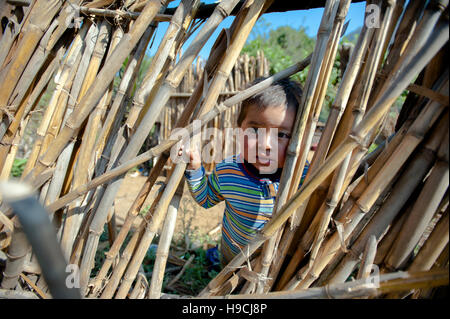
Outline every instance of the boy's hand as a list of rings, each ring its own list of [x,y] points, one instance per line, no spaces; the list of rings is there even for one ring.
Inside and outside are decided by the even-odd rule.
[[[196,170],[200,168],[201,166],[201,158],[199,153],[197,149],[191,146],[191,150],[187,150],[185,151],[188,156],[189,154],[189,164],[187,165],[187,169],[190,170]],[[184,146],[182,145],[179,150],[178,155],[178,156],[182,156],[183,154],[183,152]]]

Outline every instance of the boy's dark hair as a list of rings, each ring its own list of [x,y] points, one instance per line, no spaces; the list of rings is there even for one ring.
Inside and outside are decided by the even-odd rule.
[[[261,108],[266,108],[266,107],[283,105],[294,108],[296,111],[299,107],[299,104],[302,93],[301,85],[297,82],[289,79],[283,79],[273,83],[273,84],[264,90],[243,101],[237,121],[237,125],[240,127],[247,114],[248,107],[251,105],[256,105]],[[252,82],[250,86],[254,85],[264,80],[266,78],[257,78]]]

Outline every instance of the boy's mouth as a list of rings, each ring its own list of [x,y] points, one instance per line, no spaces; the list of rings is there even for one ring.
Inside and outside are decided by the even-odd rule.
[[[269,166],[273,160],[269,158],[264,157],[256,156],[256,161],[257,163],[265,166]]]

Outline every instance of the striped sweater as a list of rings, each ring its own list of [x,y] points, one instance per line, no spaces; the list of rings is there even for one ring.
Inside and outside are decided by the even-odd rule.
[[[242,161],[239,155],[235,155],[218,164],[210,176],[206,178],[204,166],[197,170],[186,170],[185,174],[189,189],[196,202],[204,208],[209,208],[224,200],[226,204],[222,224],[222,240],[221,245],[222,261],[225,265],[236,255],[254,238],[256,231],[262,228],[271,218],[276,195],[279,185],[279,174],[270,178],[259,176],[251,165]],[[300,186],[308,170],[308,165],[306,165],[301,181]]]

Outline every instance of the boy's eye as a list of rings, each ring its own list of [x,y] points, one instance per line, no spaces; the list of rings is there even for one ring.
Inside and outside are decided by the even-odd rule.
[[[256,135],[258,133],[258,129],[254,127],[250,127],[249,129],[252,130],[252,133],[253,131]]]
[[[278,138],[288,138],[288,139],[290,138],[289,134],[281,132],[278,132]]]

